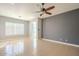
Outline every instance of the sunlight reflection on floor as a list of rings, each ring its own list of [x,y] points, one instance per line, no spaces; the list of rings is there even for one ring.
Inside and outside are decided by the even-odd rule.
[[[5,55],[8,56],[16,55],[22,53],[23,53],[24,49],[24,44],[23,40],[18,40],[17,44],[14,40],[13,42],[9,41],[8,41],[6,46],[5,47]]]

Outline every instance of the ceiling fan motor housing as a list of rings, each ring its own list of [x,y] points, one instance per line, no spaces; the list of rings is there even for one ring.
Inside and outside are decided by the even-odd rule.
[[[45,8],[42,8],[42,11],[45,11]]]

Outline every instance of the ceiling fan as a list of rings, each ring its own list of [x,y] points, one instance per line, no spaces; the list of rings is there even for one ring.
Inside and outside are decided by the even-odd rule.
[[[40,16],[43,16],[45,14],[52,15],[52,13],[51,12],[47,12],[55,8],[55,6],[51,6],[47,8],[44,7],[45,3],[41,3],[41,10],[38,12],[42,12],[40,14]]]

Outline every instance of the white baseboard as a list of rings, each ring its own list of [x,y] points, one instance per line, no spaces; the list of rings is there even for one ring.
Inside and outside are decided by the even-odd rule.
[[[53,42],[66,45],[75,47],[79,47],[79,45],[67,43],[58,41],[47,39],[43,39],[43,40],[51,42]]]

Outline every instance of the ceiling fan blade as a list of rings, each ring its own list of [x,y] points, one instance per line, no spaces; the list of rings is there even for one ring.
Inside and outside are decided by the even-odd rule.
[[[51,15],[52,13],[46,11],[45,13]]]
[[[44,15],[42,14],[44,13],[40,14],[40,16]]]
[[[54,6],[50,6],[52,7],[46,8],[46,11],[50,10],[56,7]]]

